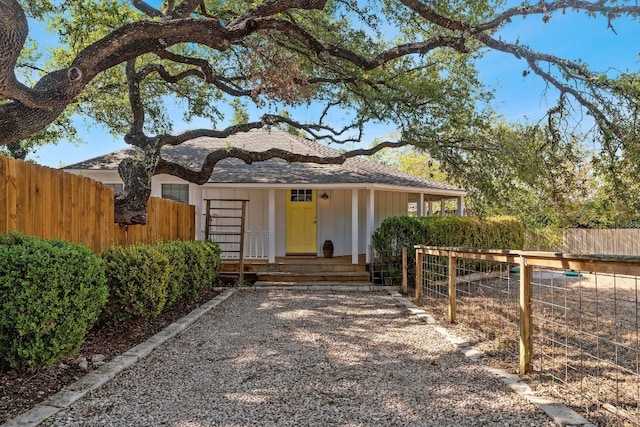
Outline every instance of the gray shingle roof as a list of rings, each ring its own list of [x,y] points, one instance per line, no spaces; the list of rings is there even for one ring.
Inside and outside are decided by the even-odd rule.
[[[290,163],[281,159],[273,159],[248,165],[238,159],[224,159],[217,164],[209,180],[211,183],[303,184],[381,184],[404,187],[445,190],[460,192],[460,188],[447,184],[435,182],[410,175],[363,157],[348,158],[342,165],[322,165],[311,163]],[[162,155],[166,160],[178,163],[195,170],[199,170],[206,155],[214,150],[231,146],[257,152],[277,148],[303,154],[326,156],[338,156],[339,151],[279,130],[255,130],[249,132],[236,134],[224,139],[203,137],[194,139],[178,146],[167,146],[162,148]],[[86,170],[116,170],[121,160],[135,155],[135,148],[129,148],[68,166],[63,169]]]

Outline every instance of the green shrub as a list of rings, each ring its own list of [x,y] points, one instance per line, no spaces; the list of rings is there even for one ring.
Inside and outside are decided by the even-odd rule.
[[[169,268],[169,278],[167,290],[166,307],[173,305],[176,301],[181,299],[186,282],[185,278],[188,273],[188,267],[186,260],[186,253],[184,249],[184,242],[178,241],[169,241],[155,245],[156,249],[167,257]]]
[[[203,291],[216,282],[221,266],[219,247],[214,242],[191,241],[170,241],[124,248],[115,247],[103,252],[102,257],[105,262],[110,295],[102,320],[114,322],[137,318],[154,318],[164,309],[178,301],[193,302]]]
[[[418,218],[405,216],[399,217],[389,217],[384,220],[378,229],[376,229],[372,237],[372,242],[377,253],[382,258],[397,257],[401,255],[402,248],[406,247],[412,252],[414,245],[424,244],[425,229],[424,225]]]
[[[79,347],[98,317],[106,301],[108,293],[103,264],[88,248],[60,240],[45,240],[18,234],[0,236],[0,362],[11,367],[49,367],[54,365],[62,358],[74,353]]]
[[[152,245],[141,245],[128,247],[114,247],[103,252],[101,256],[105,263],[105,268],[110,294],[102,319],[111,322],[115,322],[142,317],[148,319],[153,318],[160,314],[166,303],[171,270],[167,256]]]
[[[211,286],[211,284],[215,283],[219,275],[222,265],[220,257],[220,250],[218,245],[216,242],[208,241],[200,241],[198,242],[193,242],[193,243],[202,245],[205,252],[205,256],[207,268],[207,275],[205,278],[208,285],[206,286]]]
[[[483,220],[472,217],[405,217],[392,217],[385,219],[373,235],[372,241],[375,249],[384,264],[392,265],[397,263],[403,247],[408,248],[409,254],[413,253],[415,245],[447,247],[518,250],[523,248],[524,242],[524,227],[521,221],[514,217],[491,217]],[[415,257],[410,255],[408,259],[408,274],[410,278],[415,277]]]
[[[181,298],[188,303],[194,301],[203,290],[208,288],[213,285],[218,277],[221,268],[220,251],[216,243],[208,241],[190,241],[184,243],[183,249],[185,253],[185,264],[187,267],[185,277],[185,283],[182,289],[182,293]]]
[[[515,217],[505,216],[490,217],[485,220],[485,229],[483,229],[483,235],[485,239],[482,243],[482,247],[490,247],[498,249],[523,250],[525,241],[525,227],[521,220]]]
[[[385,219],[379,228],[374,232],[373,239],[374,248],[381,257],[396,256],[400,254],[403,246],[412,250],[414,245],[495,249],[522,249],[524,242],[524,225],[515,217],[492,217],[482,220],[472,217],[429,217],[419,218],[418,217],[392,217]]]

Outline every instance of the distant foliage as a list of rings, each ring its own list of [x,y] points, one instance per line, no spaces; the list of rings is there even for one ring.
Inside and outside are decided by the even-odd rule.
[[[74,353],[82,343],[87,333],[94,324],[106,302],[108,293],[102,261],[86,247],[59,240],[47,240],[16,234],[0,235],[0,364],[14,368],[25,367],[51,367],[64,357]]]
[[[212,286],[218,277],[221,265],[219,248],[214,242],[191,241],[185,242],[173,241],[154,244],[126,247],[115,247],[103,252],[101,256],[105,262],[110,293],[102,318],[105,322],[115,322],[138,318],[153,318],[160,314],[165,307],[180,301],[193,302],[202,291]]]

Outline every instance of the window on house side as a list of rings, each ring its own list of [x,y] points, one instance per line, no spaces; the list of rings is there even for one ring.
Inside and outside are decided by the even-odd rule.
[[[162,184],[162,198],[168,199],[183,203],[189,203],[189,188],[188,184]]]

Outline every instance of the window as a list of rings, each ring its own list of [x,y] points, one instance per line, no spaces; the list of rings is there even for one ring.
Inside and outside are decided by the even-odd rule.
[[[292,189],[291,192],[290,201],[293,202],[312,202],[313,200],[313,190],[309,189]]]
[[[111,187],[114,191],[115,194],[117,194],[123,191],[124,187],[124,185],[120,183],[115,183],[117,184],[104,184],[108,187]]]
[[[189,184],[162,184],[162,198],[168,199],[183,203],[189,203]]]

